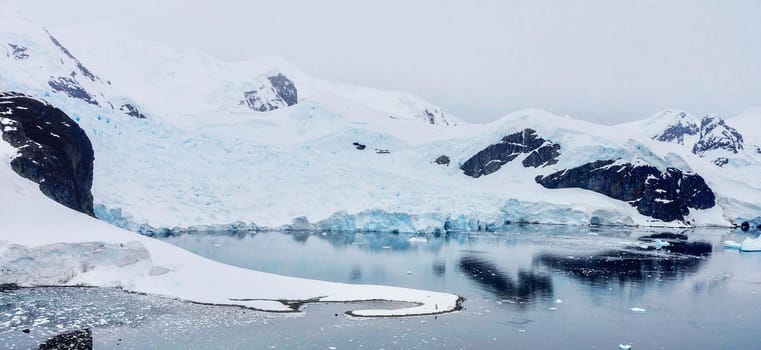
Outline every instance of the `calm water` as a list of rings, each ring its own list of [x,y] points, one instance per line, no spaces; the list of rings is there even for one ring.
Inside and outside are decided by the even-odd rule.
[[[660,244],[638,239],[661,231],[597,229],[571,229],[560,227],[530,226],[500,233],[452,234],[440,237],[393,234],[282,233],[278,232],[238,235],[206,234],[166,238],[168,242],[224,263],[276,273],[341,282],[382,284],[454,292],[466,298],[464,311],[448,315],[392,319],[350,319],[342,313],[352,307],[344,304],[309,305],[298,315],[270,314],[230,307],[203,306],[157,297],[131,294],[109,289],[81,288],[38,288],[0,292],[0,343],[7,348],[26,349],[54,334],[65,330],[92,327],[96,348],[109,349],[274,348],[361,349],[434,348],[507,349],[618,349],[619,344],[631,344],[633,349],[703,349],[758,348],[761,338],[761,254],[746,254],[722,249],[721,242],[726,239],[741,240],[746,236],[725,230],[698,230],[679,232],[688,236],[689,245],[676,243],[659,251],[643,250],[643,246]]]

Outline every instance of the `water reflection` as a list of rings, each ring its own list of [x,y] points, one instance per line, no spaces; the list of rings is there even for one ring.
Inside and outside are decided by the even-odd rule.
[[[686,275],[695,273],[712,253],[712,243],[701,241],[690,242],[686,235],[669,233],[658,233],[637,238],[640,244],[634,244],[622,250],[609,250],[589,255],[575,256],[566,254],[546,253],[537,255],[535,261],[557,271],[561,271],[577,278],[598,286],[603,282],[616,281],[623,283],[628,282],[636,282],[646,285],[654,281],[658,282],[681,279]]]
[[[513,301],[521,304],[534,301],[538,299],[548,299],[552,298],[553,292],[552,280],[549,276],[531,271],[521,270],[518,273],[517,280],[515,280],[507,273],[500,270],[497,266],[490,262],[480,258],[472,256],[463,256],[459,262],[459,269],[470,279],[480,285],[482,289],[491,293],[497,297],[504,300]]]

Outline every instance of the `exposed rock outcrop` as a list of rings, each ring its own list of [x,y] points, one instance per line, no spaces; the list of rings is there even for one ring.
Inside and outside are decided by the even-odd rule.
[[[93,198],[91,193],[94,153],[89,139],[82,129],[62,111],[36,98],[16,93],[0,93],[0,127],[2,127],[2,138],[18,150],[18,154],[11,162],[11,166],[16,173],[40,185],[40,190],[47,196],[68,207],[93,216]]]
[[[14,59],[19,60],[23,60],[28,58],[29,57],[28,50],[26,47],[10,43],[8,45],[12,50],[11,56],[12,55]]]
[[[39,350],[89,350],[93,349],[93,342],[91,330],[89,328],[80,330],[65,333],[55,336],[39,346]]]
[[[435,163],[448,166],[450,163],[450,159],[449,157],[445,155],[440,155],[435,161]]]
[[[146,117],[141,111],[138,107],[133,104],[129,103],[126,103],[121,106],[120,107],[119,109],[128,115],[139,119],[146,119]]]
[[[725,150],[736,154],[743,149],[743,137],[736,129],[726,124],[724,120],[718,116],[714,115],[708,115],[701,120],[700,133],[700,138],[697,143],[693,146],[692,153],[702,156],[710,151],[717,150]]]
[[[671,120],[667,127],[660,134],[653,136],[653,139],[662,142],[669,142],[684,145],[687,138],[698,135],[700,129],[693,116],[685,112],[681,111],[668,110],[663,112],[662,117],[671,118]]]
[[[294,105],[298,103],[298,92],[294,83],[283,74],[277,74],[266,79],[260,82],[257,89],[244,92],[244,100],[248,107],[254,111],[265,112]]]
[[[503,165],[513,160],[523,154],[530,154],[523,162],[524,167],[535,167],[544,166],[556,163],[559,155],[560,146],[542,138],[537,135],[535,130],[528,128],[520,132],[508,135],[502,138],[501,142],[487,147],[466,161],[461,167],[465,174],[475,178],[493,173],[500,169]]]
[[[59,77],[55,78],[51,77],[47,84],[55,91],[62,92],[73,98],[77,98],[94,105],[99,105],[98,101],[83,87],[79,83],[76,79],[67,77]]]
[[[685,173],[678,169],[670,168],[663,172],[650,165],[634,165],[630,163],[617,164],[615,160],[603,160],[585,164],[576,168],[561,171],[545,176],[536,176],[536,182],[547,188],[582,188],[606,195],[612,198],[628,202],[638,210],[641,214],[668,222],[676,220],[684,220],[689,213],[689,208],[698,209],[707,209],[716,205],[715,196],[713,192],[699,175]]]

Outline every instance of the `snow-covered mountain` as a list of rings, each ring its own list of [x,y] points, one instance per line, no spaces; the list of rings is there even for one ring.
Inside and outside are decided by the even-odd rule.
[[[620,127],[636,131],[640,131],[652,139],[663,142],[676,143],[689,148],[691,152],[709,160],[719,167],[723,167],[728,164],[743,167],[750,164],[759,166],[755,146],[751,144],[750,152],[745,152],[745,140],[742,133],[757,134],[758,124],[761,120],[757,119],[754,126],[752,119],[760,117],[751,111],[728,121],[720,116],[713,114],[708,114],[700,120],[688,112],[670,109],[658,113],[645,120],[620,125]],[[738,129],[733,126],[736,122],[744,127]]]
[[[251,227],[286,227],[301,229],[429,231],[438,229],[493,230],[515,222],[627,225],[728,225],[761,219],[759,153],[749,153],[748,136],[739,139],[730,128],[735,119],[696,119],[686,112],[669,111],[632,125],[606,126],[558,116],[542,110],[519,110],[489,124],[467,124],[418,97],[404,93],[384,91],[317,79],[277,59],[267,58],[235,63],[224,62],[192,50],[180,50],[135,39],[111,27],[100,25],[69,29],[60,35],[29,24],[1,21],[0,26],[0,90],[18,91],[42,98],[67,113],[86,131],[95,151],[93,190],[96,216],[123,227],[149,233],[167,229]],[[733,147],[730,167],[717,167],[714,161],[732,151]],[[747,126],[737,126],[738,135],[754,125],[751,117],[745,117]]]

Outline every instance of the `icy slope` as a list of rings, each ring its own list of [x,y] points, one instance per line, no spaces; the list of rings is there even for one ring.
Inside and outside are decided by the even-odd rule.
[[[117,228],[57,204],[40,193],[35,184],[16,175],[8,164],[17,151],[4,142],[0,142],[0,218],[0,268],[4,272],[0,276],[0,283],[14,283],[24,286],[47,285],[79,285],[117,287],[130,291],[163,295],[203,303],[237,305],[271,311],[292,311],[290,305],[276,300],[301,301],[324,301],[387,300],[407,301],[418,305],[402,309],[390,310],[358,310],[349,312],[357,316],[390,316],[441,313],[457,309],[459,301],[457,295],[383,286],[341,284],[288,277],[238,268],[208,260],[166,243]]]
[[[60,42],[108,83],[90,88],[109,99],[126,98],[145,109],[147,118],[137,119],[121,110],[52,91],[46,74],[28,73],[33,67],[15,59],[10,45],[0,65],[0,88],[15,88],[45,98],[77,120],[90,137],[95,151],[94,199],[98,218],[141,232],[206,225],[253,224],[263,227],[412,231],[446,229],[494,229],[515,221],[584,225],[590,224],[675,226],[694,225],[729,225],[742,218],[757,218],[761,179],[751,163],[723,169],[691,153],[691,146],[656,141],[646,132],[585,122],[539,110],[517,111],[487,125],[464,124],[421,99],[402,93],[376,90],[316,79],[276,59],[268,58],[230,64],[191,50],[179,50],[130,38],[112,28],[100,26],[66,31]],[[580,167],[602,160],[633,172],[648,166],[653,174],[697,174],[709,186],[716,200],[669,216],[678,219],[667,222],[637,212],[641,201],[671,201],[666,194],[641,198],[641,188],[627,188],[631,193],[619,200],[602,193],[612,193],[625,184],[626,174],[619,173],[599,192],[577,188],[545,188],[536,178]],[[14,33],[14,28],[0,25],[0,42],[12,40],[27,42],[29,58],[40,55],[40,64],[58,67],[62,51],[43,34]],[[545,143],[533,145],[508,145],[512,135],[531,129]],[[472,177],[460,167],[468,161],[477,168],[490,169],[486,176]],[[75,62],[64,62],[61,74],[78,69]],[[246,92],[256,91],[254,103],[248,104]],[[676,194],[680,188],[650,188]],[[679,125],[689,127],[689,118],[679,117]],[[511,155],[494,154],[494,150],[510,150]],[[679,112],[663,125],[672,125]],[[275,79],[282,74],[291,84]],[[449,163],[437,164],[439,159],[449,159]]]

